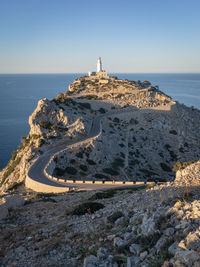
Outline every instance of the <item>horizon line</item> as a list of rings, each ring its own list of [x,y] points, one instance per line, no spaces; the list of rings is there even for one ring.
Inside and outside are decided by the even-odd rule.
[[[114,74],[200,74],[200,72],[109,72],[107,73]],[[34,75],[38,75],[42,74],[40,75],[47,74],[87,74],[87,72],[62,72],[58,73],[54,72],[40,73],[35,72],[31,72],[29,73],[0,73],[0,75],[31,75],[29,74]]]

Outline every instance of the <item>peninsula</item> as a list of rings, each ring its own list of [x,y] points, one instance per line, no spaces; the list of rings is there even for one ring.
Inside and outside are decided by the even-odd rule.
[[[8,164],[0,173],[0,187],[1,191],[0,202],[0,265],[4,267],[23,266],[45,266],[96,267],[100,266],[117,267],[152,267],[156,266],[169,267],[200,267],[200,201],[199,197],[200,177],[200,147],[199,143],[200,129],[200,111],[178,103],[162,92],[148,81],[136,81],[122,80],[109,75],[102,67],[102,62],[99,57],[97,64],[97,71],[76,79],[70,86],[66,93],[61,93],[52,100],[42,99],[29,119],[30,131],[27,137],[22,137],[22,144],[12,156]]]
[[[200,154],[199,138],[200,134],[200,111],[196,109],[187,107],[176,102],[159,90],[158,86],[154,87],[149,81],[136,81],[122,80],[109,75],[103,70],[101,58],[97,60],[97,72],[91,72],[86,76],[78,78],[69,86],[69,90],[65,93],[59,93],[57,97],[51,100],[43,99],[39,101],[37,107],[29,119],[30,131],[28,136],[22,138],[22,144],[13,155],[8,165],[1,173],[1,189],[5,190],[14,184],[25,181],[26,186],[34,190],[42,192],[46,191],[51,192],[56,180],[67,183],[65,187],[57,185],[59,193],[67,187],[71,188],[74,181],[82,183],[86,181],[95,181],[105,185],[110,181],[115,182],[158,182],[173,181],[175,174],[173,168],[177,162],[189,162],[198,161]],[[38,181],[37,187],[32,185],[31,179]],[[45,190],[42,184],[46,184],[50,187]]]

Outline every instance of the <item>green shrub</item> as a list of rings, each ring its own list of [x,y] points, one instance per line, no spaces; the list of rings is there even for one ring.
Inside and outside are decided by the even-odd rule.
[[[165,163],[160,163],[161,168],[165,171],[167,172],[171,172],[173,170]]]
[[[54,170],[56,176],[63,176],[65,172],[65,170],[58,167],[57,166]]]
[[[172,147],[168,144],[165,144],[164,148],[168,150],[170,150],[168,149]]]
[[[93,196],[88,199],[90,200],[95,200],[99,199],[110,198],[114,196],[116,192],[112,190],[105,190],[107,191],[99,192],[95,193]]]
[[[40,126],[46,129],[49,129],[51,125],[51,123],[43,121],[40,121],[39,124]]]
[[[45,145],[45,143],[44,139],[40,138],[38,143],[38,147],[41,147],[44,143]]]
[[[169,133],[175,135],[177,135],[177,132],[174,130],[170,130]]]
[[[115,117],[113,120],[113,122],[118,123],[120,122],[119,118]]]
[[[107,217],[108,222],[113,223],[119,218],[123,216],[123,213],[119,211],[115,212],[111,215]]]
[[[77,171],[74,167],[66,167],[65,171],[69,174],[74,175],[78,172]]]
[[[173,167],[173,171],[176,172],[179,170],[181,170],[194,163],[196,161],[190,161],[186,162],[182,162],[184,163],[178,162],[177,161]]]
[[[104,113],[107,111],[103,108],[101,108],[100,107],[99,112],[103,114]]]
[[[176,161],[177,159],[177,155],[173,152],[175,151],[169,150],[169,153],[172,161]]]
[[[69,214],[76,215],[83,215],[87,213],[93,213],[100,209],[104,208],[105,206],[103,204],[96,202],[88,202],[81,204],[75,207],[73,211]]]
[[[79,166],[81,170],[86,172],[88,169],[89,168],[85,165],[80,164],[82,165]]]
[[[124,167],[124,160],[120,158],[116,158],[112,164],[111,163],[112,167],[113,168],[116,169],[114,168]]]
[[[23,182],[14,182],[14,183],[8,186],[7,190],[10,191],[17,189],[19,186],[23,184]]]
[[[56,125],[51,125],[50,128],[52,130],[56,130],[57,129]]]
[[[75,155],[79,158],[83,158],[83,152],[81,150],[79,153],[78,151]]]
[[[18,158],[16,158],[11,164],[10,161],[5,172],[0,183],[0,186],[2,186],[6,179],[14,170],[16,166],[20,163],[21,159],[21,157]]]
[[[34,158],[34,154],[31,154],[28,159],[28,162],[32,160]]]
[[[113,175],[119,175],[119,172],[116,170],[111,169],[113,168],[104,168],[103,171],[108,174]]]
[[[139,164],[141,162],[139,160],[135,159],[134,159],[130,161],[129,165],[134,166]]]
[[[11,160],[15,160],[16,156],[17,156],[17,152],[15,150],[12,155]]]
[[[79,102],[78,104],[79,106],[87,109],[91,109],[91,107],[90,103],[85,103]]]
[[[96,164],[93,160],[89,159],[87,159],[88,164],[91,165],[96,165]]]
[[[40,135],[33,134],[29,137],[32,139],[36,139],[40,138]]]
[[[147,169],[142,168],[138,170],[142,172],[147,176],[152,176],[156,175],[156,173],[152,171],[151,171],[148,169]]]
[[[100,179],[110,180],[108,177],[103,174],[99,173],[96,173],[94,176],[95,178]]]
[[[30,139],[23,136],[21,136],[22,146],[23,149],[27,144],[28,146]]]

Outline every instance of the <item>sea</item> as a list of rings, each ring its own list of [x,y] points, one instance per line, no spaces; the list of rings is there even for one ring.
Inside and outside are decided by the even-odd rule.
[[[28,122],[28,119],[36,107],[39,99],[44,98],[52,99],[52,98],[57,96],[59,92],[66,92],[70,83],[75,79],[86,74],[75,73],[73,74],[0,74],[0,169],[6,166],[12,154],[21,143],[21,136],[27,136],[30,130]],[[192,106],[196,108],[200,109],[200,74],[158,74],[114,73],[109,75],[116,76],[121,79],[125,79],[137,81],[149,80],[154,86],[159,84],[159,89],[171,97],[175,100],[188,106]]]

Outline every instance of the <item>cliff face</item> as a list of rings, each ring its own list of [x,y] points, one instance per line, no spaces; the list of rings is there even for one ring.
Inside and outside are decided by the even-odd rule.
[[[30,135],[34,134],[39,135],[45,134],[49,131],[48,130],[47,128],[49,123],[49,129],[53,124],[56,128],[60,123],[63,127],[66,127],[68,123],[68,118],[66,114],[65,115],[62,109],[57,109],[55,104],[50,102],[46,99],[43,99],[38,102],[38,106],[37,107],[29,118],[30,130]],[[46,128],[42,127],[42,125],[47,127]]]
[[[73,108],[69,102],[69,106],[60,104],[59,106],[55,101],[50,101],[46,99],[43,99],[38,102],[38,106],[30,117],[29,116],[30,131],[28,136],[22,138],[22,145],[20,145],[17,151],[13,153],[13,155],[7,166],[0,173],[0,184],[2,192],[9,188],[11,188],[24,181],[26,177],[28,171],[35,159],[49,149],[49,147],[54,146],[58,143],[65,141],[72,141],[80,136],[85,136],[90,127],[90,120],[86,114],[83,119],[81,113],[76,112],[76,109]]]
[[[83,77],[74,81],[70,86],[70,91],[59,95],[51,101],[44,99],[40,100],[37,107],[29,119],[30,132],[27,138],[22,138],[22,144],[5,169],[0,174],[1,185],[4,190],[15,182],[20,182],[24,180],[29,169],[35,159],[50,148],[64,142],[69,144],[87,136],[90,132],[94,118],[99,115],[103,116],[101,123],[101,133],[95,140],[86,142],[57,155],[55,159],[56,165],[54,175],[69,178],[74,177],[80,179],[137,180],[153,180],[159,181],[174,180],[173,165],[178,161],[182,162],[199,159],[200,153],[199,139],[200,133],[200,110],[189,108],[176,102],[146,81],[142,82],[137,82],[125,80],[119,80],[113,76],[108,79],[91,79],[87,77]]]

